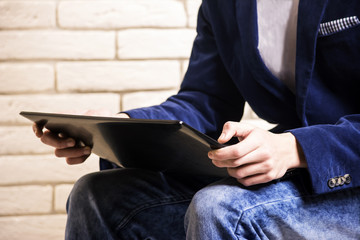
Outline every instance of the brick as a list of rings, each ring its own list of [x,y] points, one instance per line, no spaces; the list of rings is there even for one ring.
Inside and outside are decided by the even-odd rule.
[[[145,107],[159,104],[163,102],[169,97],[172,95],[176,94],[177,91],[173,90],[171,91],[162,91],[144,92],[140,92],[134,93],[124,94],[122,104],[123,104],[122,109],[123,107],[122,111],[124,111],[132,109],[141,107]]]
[[[11,59],[64,59],[68,60],[85,59],[113,59],[115,56],[115,35],[113,32],[97,31],[55,31],[47,30],[43,31],[35,30],[29,31],[0,31],[0,38],[0,59],[4,60]]]
[[[102,93],[96,94],[92,93],[86,94],[57,94],[49,95],[51,94],[7,95],[0,96],[0,114],[0,123],[4,124],[7,123],[29,123],[29,121],[19,115],[19,111],[32,111],[55,112],[66,112],[74,110],[85,110],[92,109],[96,110],[101,109],[105,109],[115,113],[120,110],[120,98],[118,94],[108,93]]]
[[[23,126],[19,127],[11,126],[0,126],[0,155],[28,154],[36,154],[51,153],[55,150],[41,143],[39,139],[37,139],[32,131],[30,124],[29,126]]]
[[[55,86],[55,80],[54,69],[53,65],[48,64],[36,63],[0,63],[0,93],[17,93],[28,92],[26,93],[54,90]]]
[[[186,0],[187,12],[189,24],[190,27],[196,27],[197,23],[197,19],[199,8],[201,4],[201,0]]]
[[[4,187],[0,187],[0,215],[24,214],[45,213],[49,213],[52,209],[52,195],[53,191],[51,186],[34,186],[24,186]]]
[[[66,214],[60,214],[58,215],[27,216],[4,217],[0,217],[0,239],[23,240],[43,240],[47,239],[56,240],[63,240],[65,237]]]
[[[113,29],[135,27],[185,27],[186,23],[186,16],[184,6],[181,1],[171,0],[123,0],[121,1],[105,1],[105,5],[103,1],[61,1],[59,4],[59,23],[61,27],[68,28]]]
[[[110,62],[64,62],[57,65],[58,90],[63,91],[115,91],[156,89],[173,88],[177,86],[180,78],[180,64],[176,61],[114,61]]]
[[[182,79],[183,79],[188,69],[189,64],[189,60],[185,60],[184,62],[183,60],[182,67]]]
[[[55,27],[56,21],[56,6],[55,2],[42,2],[20,1],[0,1],[0,28],[4,29],[25,28],[33,28],[35,27],[40,28]]]
[[[66,203],[69,195],[73,187],[73,185],[69,184],[64,184],[60,185],[57,185],[55,188],[55,202],[54,207],[56,212],[63,213],[67,212],[66,211]]]
[[[121,59],[131,59],[164,58],[189,58],[193,42],[196,34],[194,30],[184,29],[131,29],[127,30],[119,31],[118,36],[118,57]]]
[[[99,159],[96,155],[92,154],[84,163],[76,165],[68,165],[63,158],[58,158],[53,155],[27,155],[23,156],[19,155],[9,156],[0,156],[0,185],[31,184],[40,184],[45,183],[49,184],[66,183],[73,183],[82,176],[88,173],[94,172],[99,170]]]

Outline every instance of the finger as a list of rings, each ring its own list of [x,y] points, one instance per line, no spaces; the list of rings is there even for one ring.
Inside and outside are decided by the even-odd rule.
[[[90,155],[85,155],[87,156],[84,156],[76,158],[66,158],[66,160],[67,164],[71,165],[80,164],[84,162],[89,156]]]
[[[70,138],[65,138],[59,137],[59,135],[54,133],[47,130],[47,131],[44,132],[41,138],[41,140],[43,143],[56,148],[61,149],[72,147],[74,147],[76,143],[74,139]]]
[[[260,174],[256,175],[253,175],[245,178],[239,179],[237,179],[238,182],[245,186],[251,186],[259,184],[267,183],[275,179],[274,177],[273,177],[269,174]]]
[[[41,138],[43,134],[43,127],[45,126],[35,123],[33,123],[32,127],[33,131],[38,138]]]
[[[213,160],[218,161],[234,160],[242,158],[248,154],[249,154],[254,151],[259,147],[256,141],[254,141],[251,139],[246,139],[236,144],[232,145],[219,149],[213,150],[208,152],[208,157]]]
[[[271,172],[272,168],[270,164],[268,164],[265,162],[259,162],[255,163],[243,165],[240,167],[228,168],[228,171],[229,175],[235,178],[240,179],[245,178],[256,175],[261,174],[265,174]]]
[[[224,124],[222,132],[219,138],[218,137],[218,142],[223,144],[229,141],[235,134],[236,133],[235,122],[231,122],[229,121]]]
[[[74,158],[80,158],[85,156],[89,156],[91,153],[91,148],[87,146],[86,147],[74,148],[76,147],[61,149],[55,149],[55,156],[59,157]]]
[[[260,149],[256,148],[255,148],[247,154],[239,158],[235,159],[214,160],[212,161],[214,165],[221,168],[224,167],[233,168],[240,167],[244,165],[253,164],[263,162],[269,158],[268,154],[266,152],[258,151]]]
[[[251,133],[251,132],[255,127],[237,122],[232,122],[230,121],[225,123],[221,134],[218,140],[221,144],[228,142],[233,136],[237,137],[241,139],[245,138],[247,135]]]

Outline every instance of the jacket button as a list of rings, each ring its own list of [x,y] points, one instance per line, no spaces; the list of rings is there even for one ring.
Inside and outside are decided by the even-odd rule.
[[[337,181],[339,182],[339,186],[343,186],[345,184],[346,180],[344,176],[340,176],[342,177],[339,177]]]
[[[341,186],[341,177],[337,177],[333,178],[335,179],[335,185],[336,187]]]
[[[333,188],[336,186],[337,181],[333,178],[332,178],[328,180],[328,187],[332,189]]]
[[[345,174],[344,176],[345,180],[345,184],[350,184],[350,183],[352,179],[350,175],[351,174]]]

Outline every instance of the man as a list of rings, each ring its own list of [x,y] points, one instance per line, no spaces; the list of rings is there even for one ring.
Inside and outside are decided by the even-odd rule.
[[[209,157],[217,167],[228,168],[229,178],[220,179],[198,176],[187,176],[132,169],[114,169],[88,175],[78,181],[69,197],[68,208],[67,239],[181,239],[185,238],[192,239],[332,239],[337,238],[360,239],[360,178],[357,173],[360,169],[360,102],[358,96],[360,85],[360,20],[360,3],[356,0],[256,0],[205,0],[200,8],[197,28],[198,34],[195,40],[188,70],[178,94],[171,97],[162,105],[132,110],[120,115],[124,117],[160,119],[179,119],[213,137],[219,137],[218,142],[225,143],[236,136],[241,142],[209,153]],[[68,163],[82,163],[90,153],[90,148],[75,148],[73,139],[60,138],[49,132],[42,133],[41,125],[33,127],[43,142],[55,147],[56,155],[67,158]],[[241,117],[246,100],[261,118],[279,125],[271,132],[238,123]],[[101,169],[113,168],[109,162],[102,160]],[[185,232],[182,226],[185,218]]]

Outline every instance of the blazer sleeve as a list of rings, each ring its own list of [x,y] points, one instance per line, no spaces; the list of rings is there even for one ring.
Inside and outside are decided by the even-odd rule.
[[[316,125],[290,130],[291,133],[295,135],[304,152],[307,161],[313,187],[315,193],[319,194],[354,187],[359,187],[360,183],[360,175],[357,173],[360,168],[360,114],[355,114],[342,117],[336,124],[320,125]]]
[[[180,120],[185,122],[191,126],[217,139],[222,129],[223,124],[227,121],[239,121],[243,113],[244,100],[234,84],[225,68],[218,50],[212,31],[211,26],[206,19],[206,11],[203,6],[199,9],[197,29],[197,35],[194,42],[187,72],[181,85],[180,90],[177,94],[169,98],[163,103],[159,105],[150,107],[131,110],[126,112],[131,118],[150,119],[157,119]]]

